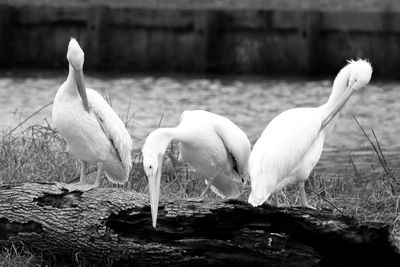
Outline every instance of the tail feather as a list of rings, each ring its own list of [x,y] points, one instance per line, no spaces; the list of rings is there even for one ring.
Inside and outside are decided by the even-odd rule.
[[[129,169],[125,168],[120,160],[114,158],[114,159],[104,161],[103,164],[103,169],[106,174],[107,177],[111,182],[119,184],[123,184],[127,182],[129,174]]]

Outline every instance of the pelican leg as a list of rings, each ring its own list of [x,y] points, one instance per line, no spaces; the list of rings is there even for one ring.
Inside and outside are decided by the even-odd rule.
[[[86,180],[86,176],[87,162],[83,161],[81,161],[81,166],[80,181],[78,182],[79,184]],[[71,191],[71,188],[78,183],[74,183],[66,184],[57,182],[55,183],[59,190],[65,190]]]
[[[96,180],[94,184],[88,184],[86,181],[86,171],[87,163],[84,161],[82,161],[82,164],[81,177],[79,182],[74,184],[69,185],[69,186],[68,190],[71,192],[75,191],[86,192],[99,187],[101,183],[101,178],[102,168],[103,164],[99,162],[97,165],[98,168],[97,173]]]
[[[86,179],[86,178],[87,162],[85,161],[81,161],[81,170],[80,181],[77,183],[81,184],[85,183]]]
[[[284,206],[279,203],[279,199],[277,193],[279,192],[285,187],[291,184],[295,183],[295,182],[297,179],[298,178],[295,175],[289,176],[283,179],[282,180],[280,183],[278,183],[273,193],[275,193],[274,196],[274,203],[276,207],[279,207]]]
[[[187,201],[194,202],[199,202],[203,201],[206,193],[207,193],[211,186],[213,182],[214,178],[211,178],[208,182],[208,184],[204,191],[201,193],[199,197],[191,198],[187,198]]]
[[[308,204],[308,203],[305,191],[305,181],[301,181],[300,183],[299,181],[299,189],[301,201],[302,206],[308,208],[316,210],[316,208]]]
[[[100,187],[101,185],[102,177],[103,167],[103,163],[99,162],[97,165],[97,171],[96,180],[94,186],[96,188]]]
[[[66,184],[57,183],[57,185],[59,188],[60,189],[65,189],[69,191],[74,191],[70,189],[73,189],[76,185],[80,184],[84,184],[86,180],[86,179],[87,161],[81,161],[81,168],[80,179],[78,183],[74,183]]]

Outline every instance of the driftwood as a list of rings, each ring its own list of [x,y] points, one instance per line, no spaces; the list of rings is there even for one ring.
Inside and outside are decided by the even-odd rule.
[[[59,260],[73,257],[85,259],[100,264],[112,262],[117,266],[174,264],[175,265],[220,265],[241,266],[248,265],[277,266],[399,266],[400,257],[390,239],[390,230],[387,225],[374,223],[360,223],[351,217],[335,214],[330,211],[316,211],[299,208],[276,208],[266,205],[255,209],[244,202],[233,200],[204,203],[189,203],[183,200],[166,201],[161,199],[157,229],[152,228],[148,196],[131,191],[118,188],[102,188],[85,193],[60,191],[55,184],[25,184],[0,186],[0,246],[22,243],[29,248],[54,255]]]

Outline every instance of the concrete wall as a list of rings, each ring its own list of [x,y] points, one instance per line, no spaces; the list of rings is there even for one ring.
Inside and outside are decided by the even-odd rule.
[[[239,3],[249,3],[245,8],[230,1],[205,1],[199,6],[200,1],[187,0],[141,1],[106,1],[30,1],[17,0],[0,2],[0,68],[27,67],[66,68],[66,48],[70,36],[77,37],[85,52],[85,69],[140,71],[250,73],[268,74],[275,73],[317,74],[334,73],[345,64],[346,59],[361,57],[371,59],[376,74],[389,77],[400,77],[400,8],[395,1],[357,1],[358,5],[338,6],[338,1],[331,1],[332,8],[313,6],[312,1],[269,1],[243,0]],[[320,5],[329,1],[314,1]]]

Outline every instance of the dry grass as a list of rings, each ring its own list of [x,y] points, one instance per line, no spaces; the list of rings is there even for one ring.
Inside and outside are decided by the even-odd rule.
[[[50,125],[46,124],[44,125],[33,125],[19,132],[4,131],[0,137],[0,175],[2,183],[49,181],[59,181],[66,182],[77,175],[79,171],[78,164],[71,154],[66,151],[66,143]]]
[[[9,248],[2,251],[1,250],[0,257],[0,267],[33,267],[42,266],[43,260],[39,255],[35,255],[30,252],[26,250],[25,250],[23,246],[18,246],[18,248],[14,245]]]
[[[375,144],[377,157],[383,157],[380,162],[384,164],[381,172],[371,171],[360,172],[355,165],[354,175],[346,177],[322,177],[316,173],[311,177],[307,186],[308,196],[310,204],[320,209],[326,208],[349,215],[354,216],[361,220],[385,222],[393,227],[393,236],[400,245],[400,202],[398,178],[399,170],[391,169],[384,160],[383,154],[379,144]],[[66,143],[47,121],[41,124],[37,124],[24,128],[4,130],[0,135],[0,171],[1,183],[12,183],[46,181],[59,181],[68,183],[79,178],[80,164],[68,150]],[[194,170],[187,165],[179,162],[172,157],[166,156],[163,164],[162,195],[169,198],[181,198],[198,196],[204,188],[204,180],[198,178]],[[38,266],[42,265],[59,266],[54,259],[43,259],[41,255],[34,255],[26,250],[13,247],[2,252],[0,256],[1,266]],[[142,158],[139,150],[133,152],[133,166],[128,183],[124,187],[140,192],[147,193],[147,182],[142,167]],[[299,196],[297,187],[291,186],[276,194],[272,198],[277,197],[282,205],[292,205],[298,203]],[[177,145],[173,143],[169,150],[171,154],[177,156]],[[244,191],[242,199],[247,199],[250,190],[248,186]],[[72,265],[90,266],[89,263],[74,261]],[[91,167],[88,171],[89,175],[94,176],[96,167]],[[103,186],[114,186],[104,179]],[[208,193],[207,198],[217,198],[213,193]]]

